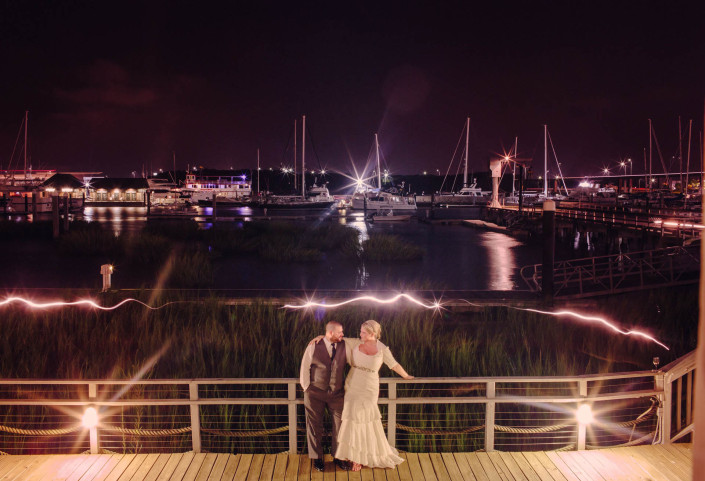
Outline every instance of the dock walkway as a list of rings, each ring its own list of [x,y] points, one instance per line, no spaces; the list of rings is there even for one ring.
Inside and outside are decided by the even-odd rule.
[[[647,480],[690,481],[692,474],[691,444],[674,444],[670,445],[655,445],[586,451],[544,452],[402,453],[407,461],[394,469],[365,469],[356,473],[336,469],[328,455],[324,473],[313,471],[310,460],[306,455],[288,454],[238,454],[192,453],[71,455],[0,456],[0,479],[9,480],[122,481],[172,480],[177,481],[235,480],[242,481],[306,480],[335,481],[347,480],[392,481],[493,481],[497,480],[566,481]]]

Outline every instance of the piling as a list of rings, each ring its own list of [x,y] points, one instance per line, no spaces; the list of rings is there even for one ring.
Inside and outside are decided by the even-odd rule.
[[[217,218],[217,196],[214,191],[212,202],[212,222],[215,223]]]
[[[69,223],[70,201],[70,197],[67,195],[64,200],[65,200],[64,207],[63,229],[64,233],[69,231]]]
[[[38,193],[34,192],[32,194],[32,211],[33,219],[36,219],[37,213],[37,194]]]
[[[556,206],[554,201],[550,200],[546,200],[543,204],[543,248],[542,271],[542,289],[543,301],[546,306],[553,306],[554,284],[554,274],[555,244],[555,214]]]
[[[58,196],[52,196],[52,210],[53,238],[55,239],[59,237],[60,218],[59,213],[59,200]]]

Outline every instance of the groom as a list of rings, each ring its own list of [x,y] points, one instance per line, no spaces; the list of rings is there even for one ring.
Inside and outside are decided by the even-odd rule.
[[[323,341],[307,346],[302,359],[300,373],[300,383],[304,392],[304,404],[306,416],[307,437],[309,456],[313,461],[314,468],[319,471],[324,470],[322,437],[323,439],[323,421],[324,409],[327,407],[333,419],[332,442],[332,453],[335,454],[337,447],[337,437],[340,426],[344,400],[344,370],[346,362],[346,353],[343,338],[343,327],[339,322],[331,321],[326,324],[326,332]],[[335,465],[344,470],[350,469],[348,463],[335,458]]]

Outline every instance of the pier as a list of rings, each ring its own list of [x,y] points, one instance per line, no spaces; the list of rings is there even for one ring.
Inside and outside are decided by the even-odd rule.
[[[305,455],[281,453],[277,454],[173,453],[33,456],[0,456],[0,475],[5,479],[60,479],[68,481],[150,481],[157,480],[206,481],[257,480],[261,481],[330,480],[448,481],[501,480],[564,481],[663,479],[671,481],[691,481],[692,459],[690,444],[678,444],[667,446],[649,446],[581,452],[455,453],[400,453],[406,461],[394,469],[375,469],[365,468],[356,473],[335,468],[330,455],[326,456],[324,473],[312,469],[311,460]]]
[[[323,474],[312,470],[306,453],[302,395],[295,379],[30,380],[0,380],[0,452],[0,476],[4,479],[74,479],[78,480],[207,479],[268,480],[273,479],[514,480],[690,479],[692,464],[688,442],[693,430],[695,352],[691,352],[661,369],[596,375],[532,377],[381,379],[380,406],[389,441],[403,453],[407,461],[393,470],[364,469],[360,474],[335,470],[331,461]],[[580,420],[575,414],[583,404],[595,408],[595,421]],[[98,411],[98,420],[86,423],[86,414],[92,408]]]

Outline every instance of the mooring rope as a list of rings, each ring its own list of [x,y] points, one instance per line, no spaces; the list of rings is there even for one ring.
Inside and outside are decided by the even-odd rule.
[[[82,429],[82,426],[79,424],[75,426],[70,428],[36,430],[38,429],[25,429],[10,427],[11,426],[0,425],[0,431],[3,431],[14,434],[30,436],[42,436],[61,435],[71,433]]]
[[[397,423],[395,428],[415,434],[434,435],[460,435],[467,434],[481,430],[485,428],[485,425],[473,426],[464,429],[456,430],[432,429],[426,429],[418,428],[407,426]]]
[[[102,425],[101,430],[116,432],[129,435],[142,436],[166,436],[183,434],[193,431],[191,426],[172,429],[132,429],[115,426]],[[426,435],[464,435],[484,429],[485,424],[459,429],[428,429],[418,428],[396,423],[396,428],[413,434]],[[82,429],[82,425],[78,424],[69,428],[36,430],[38,429],[23,429],[0,425],[0,430],[8,433],[29,436],[54,436],[72,433]],[[266,436],[285,432],[289,430],[289,426],[282,426],[278,428],[254,431],[237,431],[210,429],[201,429],[202,432],[218,436],[237,437],[245,438]],[[519,434],[536,434],[556,431],[574,426],[570,423],[531,428],[521,428],[494,424],[494,429],[501,432]],[[658,401],[653,399],[650,407],[633,420],[615,424],[620,427],[634,427],[652,418],[657,413]],[[652,433],[637,439],[616,446],[629,446],[641,443],[654,433]],[[570,445],[556,450],[570,449]],[[297,431],[303,431],[303,428],[297,428]],[[384,427],[388,426],[385,422]]]
[[[153,436],[176,435],[186,433],[192,431],[191,426],[182,427],[182,428],[155,430],[157,429],[132,429],[113,426],[101,426],[103,430],[117,432],[124,434],[142,436]]]
[[[265,436],[285,432],[289,430],[289,426],[281,426],[283,427],[271,429],[256,431],[231,431],[223,430],[205,429],[201,428],[201,432],[220,436],[237,437],[245,437],[243,438]]]
[[[628,447],[643,443],[654,436],[655,432],[653,432],[645,435],[640,438],[624,443],[615,445],[603,446],[590,445],[586,445],[586,449],[601,449],[619,447]]]
[[[101,448],[98,450],[98,454],[120,454],[118,452],[103,448]],[[87,450],[80,453],[80,454],[84,455],[88,455],[92,454],[90,450]]]
[[[561,424],[557,425],[533,428],[519,428],[507,426],[496,425],[494,426],[496,431],[519,434],[533,434],[551,432],[560,430],[569,427],[574,426],[571,424]]]

